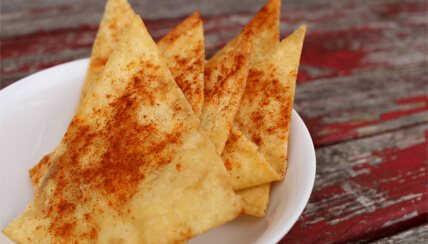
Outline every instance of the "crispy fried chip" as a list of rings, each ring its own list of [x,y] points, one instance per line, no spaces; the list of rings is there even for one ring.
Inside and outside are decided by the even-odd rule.
[[[109,57],[113,51],[119,40],[123,31],[130,25],[135,14],[132,8],[127,0],[108,0],[106,4],[104,12],[92,49],[89,66],[86,75],[81,92],[80,103],[99,78]],[[29,173],[31,181],[33,187],[36,187],[49,168],[50,164],[50,155],[48,154],[43,157],[40,162],[31,169],[30,169]]]
[[[202,130],[191,106],[180,91],[140,18],[135,17],[135,21],[126,32],[109,59],[100,78],[100,82],[84,98],[61,143],[51,156],[52,165],[36,191],[35,197],[21,216],[12,222],[4,231],[13,241],[22,242],[46,243],[68,241],[112,243],[164,243],[185,240],[236,217],[241,211],[240,202],[230,186],[229,177],[221,159],[217,154],[215,147]]]
[[[231,132],[232,134],[240,134],[239,140],[234,140],[235,137],[230,136],[226,144],[222,157],[226,164],[228,170],[232,177],[232,184],[236,190],[252,187],[251,189],[247,189],[243,195],[245,210],[251,210],[250,212],[246,211],[247,214],[257,213],[257,216],[262,217],[261,213],[264,213],[267,207],[269,196],[266,190],[270,186],[262,186],[259,190],[256,186],[268,183],[280,179],[280,176],[267,161],[262,153],[258,152],[258,147],[244,135],[240,132],[238,128],[234,128],[236,133]],[[251,65],[261,59],[274,48],[278,45],[279,39],[279,30],[280,0],[270,0],[256,15],[246,27],[247,29],[251,29],[254,34],[253,47],[251,58]],[[256,205],[246,206],[252,202],[248,199],[268,199],[265,201],[259,201]],[[266,196],[259,196],[264,193]],[[254,192],[254,196],[251,196],[252,192]],[[261,209],[256,210],[257,206]],[[262,203],[266,204],[264,207]]]
[[[252,38],[253,34],[251,30],[246,29],[231,41],[206,63],[204,76],[205,82],[205,101],[202,109],[201,120],[201,124],[216,147],[218,154],[221,154],[223,150],[230,133],[236,113],[238,110],[241,98],[245,88],[248,73],[252,43]]]
[[[251,63],[253,63],[257,60],[263,57],[269,53],[276,47],[279,42],[279,21],[281,6],[281,0],[269,0],[260,10],[253,18],[250,23],[245,27],[252,30],[254,34],[253,41],[253,48],[251,58]]]
[[[119,41],[122,31],[129,26],[135,13],[127,0],[108,0],[106,4],[105,10],[93,45],[90,59],[90,63],[82,89],[81,95],[81,99],[85,96],[92,85],[97,81],[107,61],[113,50]]]
[[[302,26],[289,36],[282,41],[271,53],[253,64],[248,77],[246,89],[242,99],[240,108],[236,117],[236,121],[241,131],[259,147],[259,151],[265,156],[268,161],[283,178],[287,167],[287,158],[288,138],[291,121],[291,114],[293,105],[295,85],[306,26]]]
[[[252,65],[247,83],[247,87],[241,102],[241,106],[237,116],[236,121],[243,133],[254,142],[259,148],[259,152],[261,152],[276,171],[283,178],[286,174],[288,154],[288,140],[291,121],[291,114],[293,105],[295,86],[301,51],[305,34],[306,26],[302,26],[288,37],[281,42],[271,54],[259,60]],[[269,188],[269,185],[262,185],[262,189],[252,188],[245,190],[245,194],[238,193],[243,197],[245,213],[252,215],[258,216],[266,211],[266,207],[262,203],[268,204],[268,201],[260,201],[255,204],[248,204],[254,199],[267,199],[270,192],[264,188]]]
[[[166,35],[158,42],[158,46],[170,69],[174,77],[176,82],[192,106],[193,110],[198,117],[200,116],[204,99],[204,72],[205,52],[203,31],[202,22],[199,13],[194,13]]]
[[[204,58],[204,41],[202,20],[197,12],[190,16],[158,42],[158,46],[162,55],[167,63],[169,68],[177,83],[192,106],[195,113],[199,116],[203,102],[203,80]],[[50,156],[46,155],[40,162],[29,171],[30,177],[33,187],[36,187],[49,168],[50,162],[49,160]],[[119,34],[120,29],[110,30]],[[107,17],[113,14],[111,12],[106,12]],[[89,75],[91,68],[88,72],[88,76],[95,77],[94,74]],[[102,43],[98,43],[97,46],[106,46]],[[108,59],[107,52],[104,52],[106,58]],[[105,36],[105,34],[100,34],[97,36]],[[100,53],[94,51],[93,55]],[[101,32],[107,29],[100,29]],[[114,2],[110,0],[109,3]]]

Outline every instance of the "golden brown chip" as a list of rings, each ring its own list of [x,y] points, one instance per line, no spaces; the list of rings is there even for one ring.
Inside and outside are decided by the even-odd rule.
[[[240,202],[230,186],[229,177],[221,159],[217,154],[215,147],[202,130],[192,108],[176,84],[166,64],[162,60],[156,46],[139,17],[134,17],[135,21],[126,32],[109,59],[100,78],[100,82],[85,96],[61,143],[50,157],[52,164],[46,176],[42,180],[34,198],[21,216],[12,222],[4,231],[15,242],[51,243],[66,242],[135,243],[167,243],[185,240],[236,217],[241,211]]]
[[[208,61],[205,67],[205,72],[204,76],[205,82],[205,99],[201,116],[201,124],[216,147],[218,154],[221,154],[228,138],[237,111],[239,107],[240,101],[245,88],[248,73],[250,57],[252,45],[252,38],[253,34],[251,30],[247,29],[230,42]]]
[[[232,177],[232,182],[235,189],[240,189],[248,187],[253,187],[245,191],[245,198],[250,199],[269,199],[268,191],[265,190],[267,186],[262,186],[260,190],[256,186],[280,179],[280,175],[275,170],[267,161],[262,153],[258,152],[258,147],[243,134],[240,140],[233,140],[233,137],[229,137],[222,157]],[[279,21],[281,0],[270,0],[255,16],[245,28],[250,29],[254,33],[253,42],[253,48],[251,56],[251,65],[261,59],[279,44]],[[259,213],[255,216],[261,216],[260,213],[264,213],[268,203],[268,200],[249,206],[243,208],[247,210],[251,209],[250,213],[246,210],[246,214]],[[239,128],[234,128],[236,132],[242,134]],[[246,200],[243,205],[245,206],[251,202]],[[251,197],[252,191],[256,196]],[[259,196],[264,193],[266,196]],[[265,203],[264,207],[261,203]],[[259,210],[255,209],[259,206]]]
[[[158,43],[159,49],[166,61],[170,70],[174,77],[176,82],[192,106],[193,110],[198,117],[200,116],[202,107],[204,100],[204,79],[203,75],[204,71],[205,53],[202,18],[201,20],[199,13],[196,12],[185,20],[161,39]]]
[[[197,12],[187,18],[179,25],[158,42],[158,46],[174,77],[177,83],[192,106],[195,113],[199,116],[203,101],[203,80],[204,58],[204,41],[202,20]],[[37,186],[40,179],[44,176],[48,169],[50,164],[49,160],[50,156],[46,155],[40,162],[29,171],[30,177],[33,187]],[[120,29],[111,30],[102,28],[98,32],[115,31],[118,36]],[[88,74],[94,72],[94,70],[89,69],[87,75],[94,78],[100,74]],[[110,19],[113,10],[109,10],[105,15],[105,19]],[[98,42],[97,46],[100,47],[106,46],[108,44]],[[93,51],[93,55],[99,55],[99,51]],[[85,81],[94,84],[93,79]],[[110,53],[104,52],[107,59]],[[100,36],[106,36],[106,33],[97,35]],[[115,1],[109,1],[110,4]],[[113,13],[116,15],[121,13]]]
[[[253,63],[257,60],[263,57],[272,51],[276,47],[279,42],[279,21],[281,6],[281,0],[269,0],[260,10],[253,18],[250,23],[245,27],[252,30],[254,34],[253,43],[253,49],[251,57],[251,63]]]
[[[288,138],[291,121],[291,114],[293,106],[295,83],[297,75],[301,51],[306,27],[302,26],[289,36],[282,41],[271,53],[253,64],[248,77],[246,89],[244,93],[239,111],[236,117],[236,121],[241,131],[257,145],[260,151],[279,174],[284,177],[287,165],[287,158]]]
[[[90,60],[90,62],[82,89],[81,95],[81,99],[86,95],[90,87],[96,82],[113,50],[119,41],[122,32],[130,25],[135,14],[127,0],[108,0],[105,9],[92,49]]]
[[[293,105],[295,85],[301,52],[306,26],[302,26],[292,34],[281,42],[271,54],[264,57],[254,63],[251,68],[247,85],[236,120],[240,127],[247,137],[257,144],[259,150],[265,157],[278,174],[283,178],[286,174],[288,154],[288,139],[290,131],[291,119],[291,114]],[[265,211],[266,207],[262,203],[268,204],[268,201],[258,201],[257,204],[250,204],[251,199],[264,199],[268,198],[268,192],[269,184],[261,186],[259,190],[257,187],[248,189],[243,196],[245,213],[252,215],[258,216]]]

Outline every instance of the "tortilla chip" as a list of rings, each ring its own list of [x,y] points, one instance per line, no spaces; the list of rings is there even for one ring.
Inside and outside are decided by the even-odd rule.
[[[243,208],[252,210],[246,214],[257,213],[260,218],[267,207],[270,192],[265,189],[269,188],[269,184],[258,189],[256,186],[280,179],[280,176],[267,161],[262,153],[258,152],[258,147],[244,135],[238,140],[232,140],[233,137],[229,137],[222,157],[226,164],[226,166],[232,176],[232,184],[235,190],[249,187],[253,188],[245,190],[245,197],[248,199],[267,199],[257,204]],[[253,48],[251,56],[251,66],[270,52],[279,44],[279,21],[281,2],[280,0],[270,0],[255,16],[245,28],[250,29],[254,33],[253,42]],[[246,206],[250,201],[246,200],[243,205]],[[242,134],[236,127],[235,132]],[[255,195],[252,197],[250,192],[254,192]],[[259,196],[264,193],[266,196]],[[260,204],[265,203],[266,205]]]
[[[245,213],[256,217],[264,217],[266,213],[267,207],[269,203],[270,184],[266,184],[264,185],[255,187],[242,190],[237,192],[237,193],[241,198],[243,202],[244,210]]]
[[[158,46],[170,69],[176,82],[192,106],[193,110],[198,117],[200,116],[204,99],[204,79],[203,75],[204,71],[205,55],[203,28],[202,18],[201,20],[199,13],[195,12],[174,29],[167,34],[158,42]]]
[[[231,176],[232,187],[235,191],[264,184],[269,183],[275,180],[279,180],[279,175],[266,160],[263,154],[259,153],[256,145],[248,140],[234,125],[231,130],[230,135],[225,147],[222,155],[225,165]]]
[[[204,76],[205,82],[205,91],[204,89],[205,99],[201,116],[201,124],[216,147],[218,154],[221,154],[228,138],[236,113],[238,110],[241,98],[245,88],[248,73],[252,43],[252,39],[253,33],[248,29],[243,31],[240,35],[235,38],[224,47],[206,63]]]
[[[156,46],[138,16],[126,32],[108,61],[98,83],[83,100],[61,143],[52,155],[52,164],[35,193],[35,197],[21,216],[11,223],[3,232],[16,242],[55,243],[65,240],[69,242],[134,243],[166,243],[185,240],[236,217],[241,211],[240,202],[230,186],[229,177],[221,159],[217,154],[215,147],[202,130],[192,108],[176,84],[167,66],[163,63]]]
[[[259,153],[260,151],[283,179],[287,170],[288,149],[288,139],[291,122],[291,114],[293,105],[295,86],[300,57],[306,26],[302,26],[292,34],[281,42],[272,53],[254,64],[250,70],[247,86],[236,121],[246,136],[256,143],[259,148]],[[270,183],[262,186],[246,189],[244,196],[240,192],[236,192],[243,197],[244,206],[244,210],[246,214],[262,217],[267,207],[268,201],[269,193],[269,191],[265,189],[270,187]],[[252,199],[262,199],[252,204]]]
[[[288,140],[295,89],[295,84],[306,27],[302,26],[284,40],[267,56],[252,64],[248,77],[246,89],[242,99],[240,108],[235,120],[243,133],[259,147],[259,151],[263,154],[276,171],[281,175],[281,179],[284,177],[287,166],[287,156]]]
[[[204,41],[202,20],[197,12],[190,16],[158,42],[158,46],[175,80],[192,106],[195,113],[199,116],[203,102],[203,85],[204,53]],[[29,171],[32,186],[36,187],[50,166],[49,155],[46,155],[40,162]],[[88,76],[95,78],[94,74],[89,75],[92,69],[88,69]],[[104,16],[111,16],[111,12],[106,12]],[[98,43],[97,46],[105,46],[108,44]],[[119,34],[119,29],[109,31],[116,31],[116,34]],[[100,29],[99,32],[104,31],[108,29]],[[105,34],[100,34],[97,36],[105,36]],[[94,51],[93,55],[100,53]],[[108,53],[104,52],[105,56]],[[84,81],[89,83],[89,80]],[[109,3],[114,2],[110,0]]]
[[[119,40],[123,31],[130,26],[135,14],[132,8],[127,0],[108,0],[106,4],[103,16],[100,23],[92,49],[88,70],[81,90],[80,103],[89,91],[89,90],[96,82],[101,74],[108,59]],[[50,163],[49,159],[50,155],[48,154],[43,157],[39,163],[29,170],[30,179],[33,187],[36,187],[42,178],[48,170]]]
[[[253,63],[257,60],[263,57],[272,51],[276,47],[279,42],[279,22],[281,6],[281,0],[269,0],[260,10],[253,18],[250,23],[245,27],[252,30],[254,34],[253,43],[253,48],[251,56],[251,63]]]
[[[113,50],[119,41],[122,31],[129,27],[135,14],[127,0],[108,0],[106,4],[104,12],[92,49],[90,60],[90,62],[82,89],[81,95],[81,99],[86,95],[90,87],[97,81],[107,61]]]

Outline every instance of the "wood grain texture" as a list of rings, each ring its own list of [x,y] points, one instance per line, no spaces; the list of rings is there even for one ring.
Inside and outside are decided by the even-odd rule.
[[[428,225],[421,225],[423,226],[416,227],[408,230],[389,237],[383,238],[377,241],[373,242],[373,244],[391,244],[395,243],[406,244],[423,244],[428,242]]]
[[[423,0],[385,0],[369,1],[345,0],[341,1],[327,0],[285,0],[283,4],[281,22],[281,37],[285,36],[302,23],[308,23],[308,30],[304,45],[296,94],[295,108],[307,124],[317,149],[317,176],[313,194],[307,207],[298,222],[284,239],[282,243],[328,243],[376,240],[408,229],[427,222],[427,183],[428,61],[428,39],[427,2]],[[103,1],[87,0],[66,1],[50,0],[30,1],[18,0],[3,2],[1,11],[0,80],[2,88],[27,75],[56,64],[88,56],[103,9]],[[134,7],[143,17],[152,35],[158,39],[179,23],[185,16],[196,10],[200,10],[204,19],[207,55],[209,57],[238,33],[265,1],[254,0],[234,1],[219,0],[213,1],[188,0],[144,1],[131,1]]]
[[[427,99],[425,85],[428,80],[428,56],[423,54],[428,50],[427,34],[427,24],[425,20],[426,4],[422,1],[378,1],[365,4],[357,4],[353,1],[323,1],[303,4],[287,2],[282,15],[282,37],[303,22],[308,23],[308,33],[304,47],[295,107],[309,126],[316,145],[321,146],[380,133],[427,122]],[[67,61],[88,56],[94,38],[102,6],[89,3],[88,6],[75,5],[67,7],[52,7],[27,15],[27,10],[2,14],[1,71],[2,88],[20,78],[41,69]],[[235,35],[249,20],[253,13],[226,13],[216,16],[204,16],[205,26],[207,54],[211,55]],[[147,24],[153,36],[158,39],[182,20],[182,17],[170,19],[146,20]],[[252,3],[250,9],[256,9],[259,4]],[[188,9],[197,8],[190,3]],[[20,31],[32,33],[20,35]]]
[[[426,168],[428,163],[426,158],[428,145],[428,125],[422,125],[366,138],[360,139],[321,148],[317,150],[317,172],[314,191],[304,212],[297,223],[284,239],[282,243],[326,243],[371,240],[415,226],[426,221],[428,195],[426,182],[427,176]]]

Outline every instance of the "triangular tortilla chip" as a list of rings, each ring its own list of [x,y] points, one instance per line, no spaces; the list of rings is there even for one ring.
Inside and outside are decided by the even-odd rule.
[[[190,103],[197,116],[199,116],[203,102],[203,89],[204,49],[204,41],[202,20],[197,12],[190,16],[158,42],[158,46],[162,55],[167,63],[169,68],[177,83]],[[46,155],[40,162],[29,171],[30,177],[33,187],[36,187],[49,168],[50,162],[49,160],[50,156]],[[88,69],[88,77],[96,78],[94,74],[90,74],[92,69]],[[105,12],[106,18],[113,14],[110,12]],[[121,30],[117,29],[108,31],[115,31],[117,36]],[[97,46],[105,46],[106,44],[98,42]],[[100,29],[100,32],[106,31],[108,29]],[[104,52],[105,57],[108,59],[107,52]],[[85,81],[94,84],[92,80]],[[100,53],[93,51],[93,55]],[[105,36],[105,34],[100,34],[97,36]],[[114,2],[113,0],[110,0],[109,3]]]
[[[204,128],[216,147],[218,154],[221,154],[223,150],[230,133],[236,113],[239,107],[240,101],[245,88],[249,67],[252,44],[252,38],[253,34],[251,30],[246,29],[231,41],[206,63],[204,76],[205,82],[205,90],[204,88],[205,99],[200,119],[202,127]]]
[[[242,132],[256,144],[268,161],[281,176],[283,179],[287,166],[287,158],[288,138],[291,121],[291,115],[294,97],[295,85],[306,26],[302,26],[284,40],[268,55],[252,64],[248,78],[245,92],[242,99],[240,108],[235,120]]]
[[[240,134],[240,140],[233,140],[233,136],[228,138],[222,157],[226,164],[228,170],[232,177],[232,184],[235,190],[251,187],[251,189],[246,189],[244,194],[239,194],[242,196],[245,210],[251,210],[250,212],[244,211],[248,214],[259,213],[255,215],[260,217],[260,213],[264,213],[267,207],[269,196],[266,190],[270,186],[261,186],[262,189],[257,189],[255,186],[263,184],[280,179],[280,176],[267,161],[262,153],[258,152],[258,147],[252,142],[235,127],[234,129],[236,133]],[[270,0],[255,16],[246,27],[246,29],[251,29],[254,34],[253,48],[251,58],[251,64],[255,63],[262,58],[278,45],[279,41],[279,21],[281,0]],[[251,206],[247,206],[253,199],[267,199]],[[259,194],[265,194],[263,197]],[[259,210],[255,209],[259,206]]]
[[[279,42],[279,22],[281,6],[281,0],[269,0],[252,19],[249,24],[245,27],[252,30],[254,34],[253,43],[253,48],[251,56],[251,63],[255,62],[269,53],[276,47]]]
[[[288,140],[291,121],[291,115],[294,97],[295,85],[306,26],[302,26],[288,37],[282,41],[270,55],[266,56],[253,64],[251,68],[247,85],[236,120],[243,132],[256,143],[260,151],[280,175],[284,177],[287,169],[288,149]],[[244,203],[244,209],[245,213],[256,216],[264,216],[260,214],[267,212],[266,211],[268,200],[263,200],[269,198],[269,185],[262,185],[264,186],[251,188],[237,193],[241,196]],[[253,199],[259,199],[255,203]]]
[[[81,95],[81,99],[85,96],[92,85],[96,82],[113,50],[119,41],[122,31],[126,29],[130,24],[135,13],[127,0],[108,0],[106,4],[104,12],[92,49],[90,60],[90,62],[82,89]]]
[[[199,13],[196,12],[185,20],[173,30],[166,35],[158,42],[158,46],[170,69],[174,77],[177,84],[183,92],[185,96],[192,106],[193,110],[198,117],[200,116],[202,107],[204,100],[204,79],[203,75],[204,71],[205,55],[204,40],[202,22]]]
[[[221,159],[216,152],[215,147],[202,130],[192,108],[174,81],[173,77],[157,51],[157,47],[149,35],[140,18],[136,18],[135,22],[126,32],[108,61],[97,86],[90,90],[72,121],[61,143],[52,155],[52,164],[36,192],[35,197],[21,216],[11,223],[4,231],[11,239],[20,242],[49,243],[66,242],[137,243],[166,243],[185,240],[236,217],[241,211],[240,202],[230,186],[229,177]]]
[[[90,61],[82,88],[80,98],[80,103],[88,92],[91,87],[95,84],[101,74],[108,59],[118,42],[123,31],[130,25],[135,14],[132,8],[127,0],[107,0],[104,11],[91,52]],[[43,157],[40,162],[30,169],[29,173],[31,182],[33,187],[36,187],[49,168],[51,155],[49,154]]]

